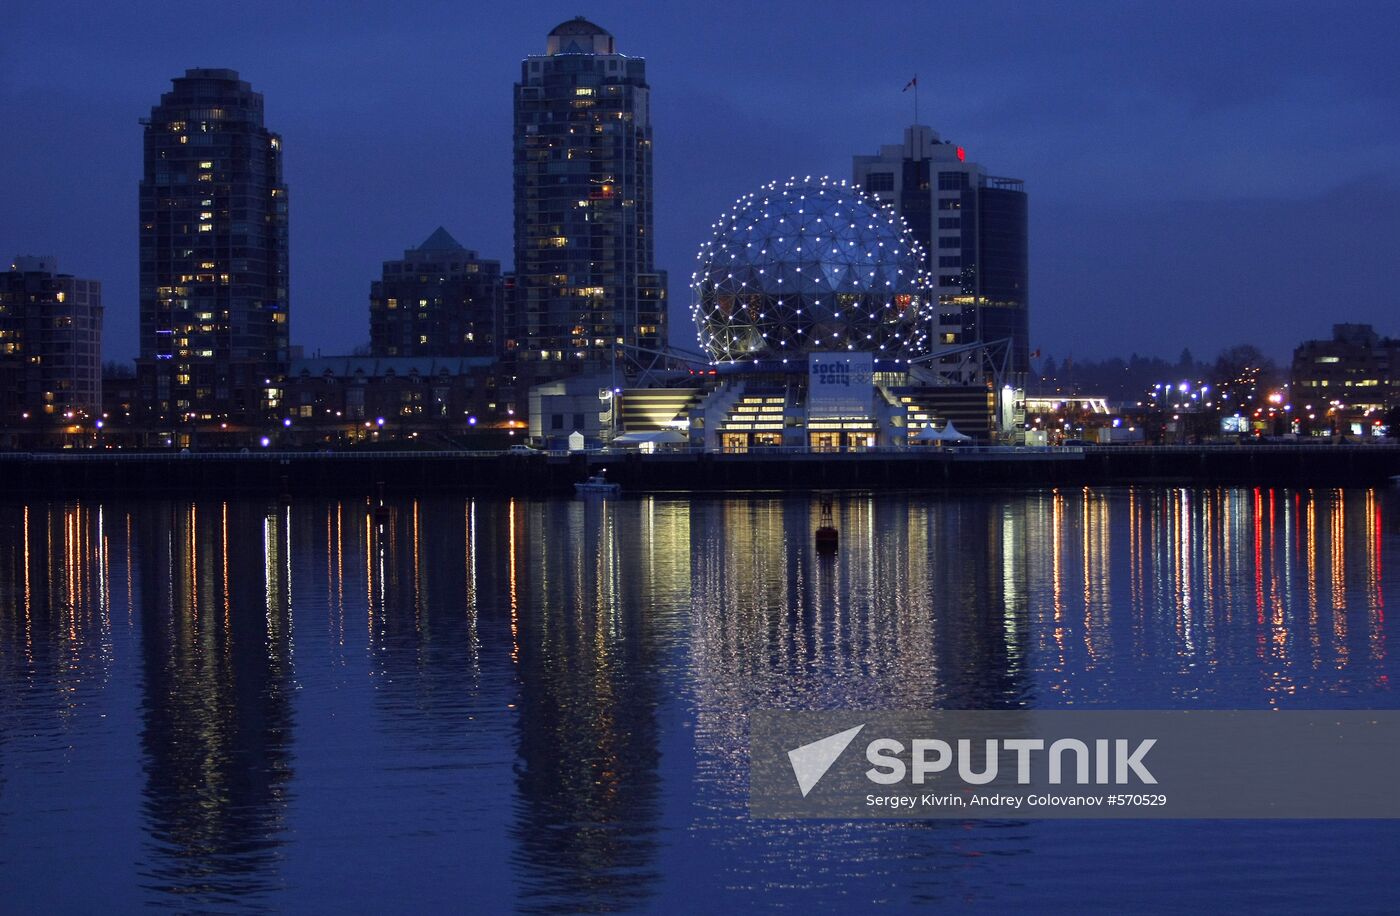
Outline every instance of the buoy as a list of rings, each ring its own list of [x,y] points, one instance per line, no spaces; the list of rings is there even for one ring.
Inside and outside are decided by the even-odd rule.
[[[839,544],[839,534],[835,526],[832,509],[832,500],[830,496],[823,496],[821,504],[821,513],[819,526],[815,533],[815,545],[818,553],[826,554],[838,552]]]

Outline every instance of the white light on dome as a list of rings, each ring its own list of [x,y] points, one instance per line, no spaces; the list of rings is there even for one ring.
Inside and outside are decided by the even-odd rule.
[[[819,186],[809,179],[770,183],[757,194],[744,195],[716,224],[714,237],[696,253],[701,268],[691,276],[699,341],[716,361],[757,360],[773,355],[770,349],[804,349],[804,340],[827,347],[874,349],[904,358],[926,351],[930,288],[922,250],[899,217],[855,188],[822,177]]]

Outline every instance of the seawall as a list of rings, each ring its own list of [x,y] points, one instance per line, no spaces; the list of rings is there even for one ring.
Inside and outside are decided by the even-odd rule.
[[[681,453],[648,455],[607,453],[514,455],[495,452],[429,452],[73,453],[0,453],[0,495],[6,498],[165,495],[374,495],[378,493],[466,492],[523,495],[572,494],[572,484],[602,469],[627,492],[856,489],[865,490],[934,490],[987,487],[1092,486],[1135,484],[1281,486],[1383,486],[1400,473],[1400,445],[1264,445],[1256,446],[1185,446],[1048,449],[959,448],[839,454],[771,450],[743,454]]]

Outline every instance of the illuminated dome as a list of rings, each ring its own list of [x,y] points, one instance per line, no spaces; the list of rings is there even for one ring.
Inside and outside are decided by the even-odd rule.
[[[823,178],[772,183],[740,199],[714,226],[714,236],[698,252],[699,268],[692,278],[693,310],[701,345],[716,362],[756,361],[805,356],[809,351],[870,351],[878,358],[905,359],[925,351],[929,297],[923,250],[897,215],[851,185]]]

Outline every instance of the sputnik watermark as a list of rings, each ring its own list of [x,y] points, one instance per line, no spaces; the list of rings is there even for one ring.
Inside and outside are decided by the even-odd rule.
[[[1046,749],[1045,739],[985,739],[981,766],[978,770],[971,739],[956,739],[956,755],[951,743],[941,739],[914,739],[911,743],[911,763],[907,766],[900,755],[905,753],[905,745],[896,739],[882,738],[867,745],[867,760],[875,766],[865,772],[870,781],[884,785],[898,784],[909,776],[914,784],[922,784],[932,775],[948,771],[955,756],[957,776],[966,784],[983,785],[996,781],[999,775],[999,761],[1002,751],[1013,752],[1016,760],[1016,782],[1023,786],[1032,782],[1032,760],[1038,760],[1046,766],[1049,784],[1058,785],[1065,781],[1065,757],[1073,757],[1073,782],[1086,785],[1091,783],[1090,746],[1077,738],[1062,738],[1051,743],[1048,753],[1040,756]],[[1093,741],[1093,784],[1127,784],[1132,776],[1143,784],[1156,784],[1157,780],[1143,764],[1143,759],[1158,739],[1148,738],[1135,741],[1099,738]]]
[[[789,751],[788,755],[802,795],[806,797],[864,726],[860,725],[855,727],[839,732]]]
[[[888,787],[908,780],[922,786],[931,776],[950,771],[955,759],[958,779],[969,785],[985,785],[998,780],[1001,751],[1014,752],[1017,785],[1031,784],[1034,760],[1043,762],[1050,785],[1065,783],[1068,757],[1071,780],[1080,785],[1126,784],[1133,778],[1144,785],[1157,785],[1157,780],[1144,764],[1144,758],[1158,739],[1144,738],[1134,744],[1126,739],[1095,739],[1092,750],[1087,742],[1074,738],[1062,738],[1047,745],[1043,738],[985,739],[980,767],[974,757],[973,740],[964,738],[951,742],[935,738],[916,738],[910,744],[910,763],[904,762],[905,743],[893,738],[877,738],[866,745],[866,758],[873,766],[864,773],[871,782]],[[805,798],[865,726],[861,724],[787,751],[801,794]],[[922,796],[923,803],[955,805],[1005,803],[1020,808],[1023,799],[1017,796],[973,796],[970,801],[959,796]],[[870,795],[867,803],[912,807],[911,796],[894,796],[892,804],[881,800],[885,797]]]
[[[1400,818],[1400,802],[1390,786],[1389,764],[1400,752],[1400,712],[1068,711],[1017,710],[904,713],[757,712],[751,722],[751,812],[762,817],[1038,817],[1305,818]]]

